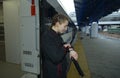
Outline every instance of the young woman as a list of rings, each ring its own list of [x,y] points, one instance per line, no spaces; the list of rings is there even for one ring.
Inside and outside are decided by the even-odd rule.
[[[67,72],[66,73],[67,68],[67,64],[66,55],[67,51],[66,48],[68,48],[70,56],[70,58],[73,57],[76,61],[78,57],[78,56],[77,52],[74,51],[70,44],[64,44],[64,43],[60,35],[60,34],[64,33],[67,29],[68,25],[68,18],[65,16],[61,14],[58,14],[54,16],[52,20],[52,26],[45,31],[42,35],[41,40],[41,44],[43,56],[43,78],[66,78]]]

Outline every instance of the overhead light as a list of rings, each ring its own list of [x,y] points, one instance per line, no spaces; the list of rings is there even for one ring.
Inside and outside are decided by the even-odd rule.
[[[120,14],[120,9],[118,11]]]
[[[115,13],[119,13],[116,11],[112,12]]]
[[[86,17],[86,19],[89,19],[89,17]]]

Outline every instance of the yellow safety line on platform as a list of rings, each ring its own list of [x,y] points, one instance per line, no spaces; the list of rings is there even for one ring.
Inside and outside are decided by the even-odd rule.
[[[89,69],[86,58],[82,44],[80,40],[80,34],[78,31],[77,35],[77,39],[74,45],[75,52],[76,50],[78,53],[79,59],[78,57],[78,62],[85,75],[83,78],[91,78],[90,70]],[[71,63],[71,66],[69,71],[67,75],[67,78],[82,78],[77,71],[73,63]]]

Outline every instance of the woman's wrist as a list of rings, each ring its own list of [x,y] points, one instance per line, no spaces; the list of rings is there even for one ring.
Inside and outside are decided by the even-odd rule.
[[[69,51],[73,51],[73,48],[69,48]]]

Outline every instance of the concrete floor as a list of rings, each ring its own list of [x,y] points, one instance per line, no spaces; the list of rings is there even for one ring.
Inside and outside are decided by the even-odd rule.
[[[120,56],[120,41],[119,39],[109,38],[105,36],[99,35],[99,37],[95,39],[91,39],[88,37],[84,37],[84,39],[82,39],[82,42],[86,56],[87,60],[88,60],[88,64],[92,75],[92,78],[120,78],[120,60],[119,62]]]
[[[77,37],[76,37],[74,45],[73,44],[74,49],[78,54],[78,60],[77,60],[81,68],[84,73],[84,77],[81,77],[75,67],[72,61],[70,68],[70,69],[68,73],[67,78],[91,78],[91,73],[90,73],[87,61],[84,50],[83,51],[83,47],[80,39],[80,33],[78,33]]]
[[[21,78],[21,77],[24,73],[21,69],[20,65],[15,64],[6,62],[0,61],[0,78]]]
[[[4,42],[0,42],[0,78],[21,78],[21,76],[25,73],[21,70],[21,66],[20,65],[7,62],[5,62],[5,46]]]

